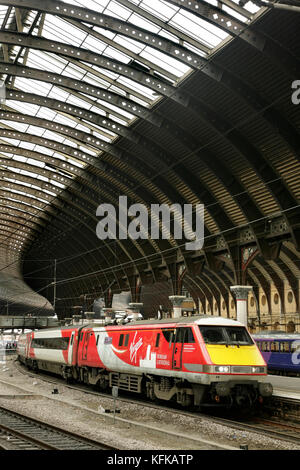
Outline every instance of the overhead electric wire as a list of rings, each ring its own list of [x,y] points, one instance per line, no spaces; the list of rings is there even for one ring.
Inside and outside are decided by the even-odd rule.
[[[204,241],[205,240],[219,236],[227,232],[242,228],[247,227],[252,224],[260,221],[272,218],[275,215],[269,214],[261,218],[254,220],[249,223],[245,223],[238,226],[232,227],[226,230],[220,231],[204,237]],[[65,263],[74,259],[93,252],[102,249],[102,247],[97,247],[90,250],[78,253],[69,257],[57,258],[57,264]],[[169,248],[138,259],[136,259],[123,263],[124,266],[130,263],[135,263],[137,260],[142,259],[144,260],[155,256],[159,257],[161,253],[172,251],[184,246],[185,244],[184,242],[183,244],[174,246]],[[28,273],[27,274],[26,278],[31,274],[44,270],[53,265],[51,264]],[[293,210],[299,207],[300,205],[284,210],[279,214],[274,214],[279,216],[284,212],[288,212],[289,210]],[[107,245],[115,245],[118,240],[114,240],[105,244]],[[271,180],[265,184],[270,184],[278,180],[282,179],[282,177],[275,180]],[[210,205],[221,204],[220,202],[217,202]],[[233,239],[230,241],[239,241],[239,239]],[[257,234],[258,235],[264,235],[264,232]],[[231,197],[235,197],[241,193],[236,194]],[[249,190],[242,192],[245,193],[249,192]],[[30,259],[26,259],[26,261],[31,261]],[[256,184],[252,186],[257,186]],[[257,190],[252,190],[254,192]],[[193,208],[193,213],[195,210]],[[258,187],[257,191],[259,191]]]

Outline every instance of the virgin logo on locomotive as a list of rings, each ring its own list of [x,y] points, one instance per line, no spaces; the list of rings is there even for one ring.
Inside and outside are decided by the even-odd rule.
[[[136,341],[137,332],[135,332],[134,338],[130,346],[130,361],[136,363],[137,355],[137,351],[139,350],[143,343],[143,339],[141,338],[138,339],[136,343],[135,341]]]

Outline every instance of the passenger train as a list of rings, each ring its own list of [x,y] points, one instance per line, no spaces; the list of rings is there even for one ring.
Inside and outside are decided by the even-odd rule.
[[[279,332],[266,332],[253,335],[253,336],[259,349],[267,364],[268,372],[272,374],[292,376],[296,376],[300,377],[300,334],[288,333],[277,331]]]
[[[272,395],[272,385],[267,382],[267,366],[258,348],[245,327],[237,321],[211,316],[199,316],[173,319],[135,321],[124,325],[100,325],[95,322],[78,326],[69,326],[31,332],[20,336],[17,351],[19,360],[32,369],[49,371],[59,374],[69,381],[77,381],[94,385],[101,390],[108,390],[113,386],[132,392],[145,394],[149,398],[176,402],[184,406],[192,406],[198,408],[205,405],[251,406],[262,402],[264,398]]]

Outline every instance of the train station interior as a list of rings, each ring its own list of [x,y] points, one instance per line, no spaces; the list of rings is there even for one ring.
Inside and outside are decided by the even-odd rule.
[[[219,450],[300,451],[300,0],[0,0],[0,454],[4,450],[97,450],[97,462],[146,470],[148,466],[175,464],[199,466],[201,449],[212,453],[215,466]],[[245,463],[244,453],[234,453],[234,464]]]
[[[180,307],[182,315],[207,314],[236,320],[240,294],[246,302],[247,322],[250,331],[277,330],[291,333],[300,331],[300,178],[300,73],[300,8],[297,0],[67,0],[5,0],[0,2],[0,77],[1,81],[0,136],[0,316],[57,317],[58,321],[91,312],[100,318],[104,309],[139,309],[145,319],[160,315],[169,317]],[[117,236],[98,238],[99,206],[105,204],[118,211],[122,196],[130,207],[150,209],[154,205],[191,207],[193,216],[197,205],[204,207],[203,243],[200,248],[186,249],[196,229],[194,220],[177,236],[178,211],[171,212],[170,232],[165,234],[163,224],[158,222],[158,237],[144,236],[141,227],[134,226],[140,237],[127,237],[120,219],[116,220]],[[134,220],[132,213],[126,215],[128,224]]]

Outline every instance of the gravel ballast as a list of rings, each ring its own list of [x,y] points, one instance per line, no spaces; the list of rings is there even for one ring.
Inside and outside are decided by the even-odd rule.
[[[211,421],[205,418],[184,416],[168,410],[159,410],[117,400],[117,407],[122,411],[113,418],[113,413],[106,414],[105,410],[113,410],[113,398],[93,395],[84,392],[71,389],[61,384],[56,385],[45,381],[38,377],[32,377],[17,370],[15,362],[11,360],[0,364],[0,405],[26,415],[62,428],[111,445],[123,450],[192,450],[201,449],[205,450],[218,449],[218,445],[223,445],[238,449],[242,445],[247,444],[250,450],[300,450],[300,446],[250,432],[237,430]],[[156,429],[147,429],[137,424],[144,424]],[[53,394],[54,388],[58,388],[58,394]],[[162,429],[171,434],[161,434]]]

